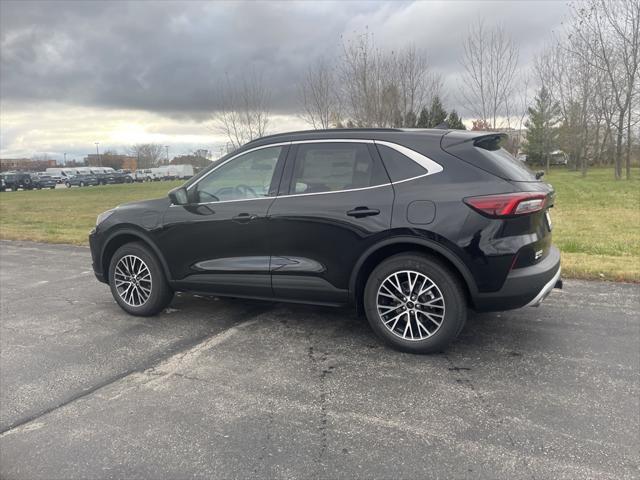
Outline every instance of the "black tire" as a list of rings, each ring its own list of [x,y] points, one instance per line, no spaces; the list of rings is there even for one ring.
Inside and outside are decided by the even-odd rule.
[[[449,268],[436,258],[418,253],[403,253],[387,258],[374,269],[367,280],[364,293],[364,308],[369,323],[376,334],[387,344],[398,350],[411,353],[434,353],[443,351],[457,336],[464,326],[467,315],[467,303],[463,288],[458,278]],[[417,272],[425,276],[436,285],[442,295],[445,309],[444,316],[439,327],[433,331],[432,335],[420,340],[412,340],[403,338],[386,327],[378,312],[377,303],[378,291],[381,285],[389,276],[407,270]],[[407,317],[401,317],[403,321]]]
[[[55,189],[57,187],[53,186],[48,188],[52,189]]]
[[[67,188],[71,188],[71,184],[68,182],[65,183],[65,184]]]
[[[113,297],[123,310],[130,314],[138,316],[152,316],[161,312],[171,301],[173,297],[173,293],[166,280],[161,264],[155,255],[145,244],[138,242],[132,242],[124,245],[117,250],[111,259],[109,267],[109,283]],[[120,295],[115,285],[115,274],[116,266],[121,259],[129,254],[137,257],[143,261],[149,269],[151,276],[151,293],[146,301],[139,306],[129,305]]]
[[[84,187],[85,185],[85,184],[82,180],[79,184],[80,187]]]

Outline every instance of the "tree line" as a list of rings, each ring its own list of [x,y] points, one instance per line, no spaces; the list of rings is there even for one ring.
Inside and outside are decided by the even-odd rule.
[[[638,67],[640,59],[640,0],[586,0],[570,5],[570,15],[560,31],[550,36],[530,67],[521,66],[519,44],[502,25],[488,25],[481,19],[470,26],[462,42],[461,73],[455,89],[446,90],[441,76],[431,65],[426,51],[410,44],[392,51],[380,48],[369,31],[341,41],[340,53],[330,60],[322,58],[310,65],[300,80],[297,93],[301,118],[315,129],[350,127],[466,128],[458,112],[444,107],[447,98],[464,107],[464,115],[476,130],[507,131],[510,135],[507,147],[514,154],[525,153],[530,161],[548,165],[551,152],[560,149],[568,155],[570,165],[586,174],[589,165],[615,165],[615,178],[622,178],[623,165],[630,178],[632,155],[638,154],[640,86]],[[270,93],[258,73],[250,72],[234,82],[227,76],[218,93],[221,103],[214,115],[216,129],[225,135],[233,149],[268,132]]]
[[[615,179],[623,178],[623,165],[626,178],[630,178],[633,148],[638,149],[638,126],[640,122],[640,0],[630,0],[611,2],[603,0],[591,0],[573,4],[570,18],[563,31],[552,38],[536,58],[533,73],[539,88],[528,111],[527,142],[529,154],[542,163],[548,163],[550,151],[559,148],[567,153],[573,165],[586,174],[589,165],[614,164]]]

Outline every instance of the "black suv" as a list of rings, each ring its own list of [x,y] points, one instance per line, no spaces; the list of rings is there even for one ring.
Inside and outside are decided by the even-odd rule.
[[[52,189],[56,189],[57,182],[52,176],[44,174],[35,174],[33,178],[35,188],[40,189],[47,188]]]
[[[170,303],[174,291],[194,291],[224,296],[279,300],[337,306],[351,304],[364,311],[375,333],[394,347],[411,352],[437,352],[457,336],[464,324],[468,307],[480,311],[504,310],[539,304],[560,280],[560,254],[551,244],[550,208],[554,201],[554,190],[500,147],[504,134],[438,130],[361,129],[298,132],[265,137],[251,142],[223,158],[169,194],[168,198],[124,204],[100,215],[90,237],[94,272],[100,281],[109,283],[113,296],[122,308],[133,315],[155,315]]]
[[[36,187],[36,183],[33,176],[29,173],[19,172],[7,172],[2,174],[2,179],[4,180],[1,187],[4,192],[4,190],[8,191],[12,190],[16,191],[20,188],[24,190],[31,190]]]
[[[88,186],[95,186],[100,184],[98,179],[96,175],[90,174],[79,174],[72,177],[68,178],[65,182],[66,187],[69,188],[73,186],[77,186],[81,187]]]

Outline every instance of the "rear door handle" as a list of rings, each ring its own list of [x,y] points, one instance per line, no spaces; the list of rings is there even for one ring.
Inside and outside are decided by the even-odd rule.
[[[233,221],[239,223],[247,223],[258,218],[258,216],[254,214],[244,213],[242,213],[232,218]]]
[[[381,212],[377,209],[371,209],[365,206],[360,206],[362,207],[357,207],[351,210],[347,211],[347,215],[357,218],[362,218],[364,217],[377,215]]]

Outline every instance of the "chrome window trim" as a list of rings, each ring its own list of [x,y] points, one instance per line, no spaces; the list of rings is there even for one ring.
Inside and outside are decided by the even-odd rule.
[[[241,199],[206,202],[191,204],[196,206],[217,204],[234,202],[238,202],[307,196],[333,194],[366,190],[390,186],[411,181],[442,172],[443,168],[440,164],[421,154],[404,146],[391,142],[378,140],[364,139],[345,139],[334,138],[330,139],[321,139],[301,140],[269,144],[256,147],[245,151],[233,156],[187,187],[188,190],[224,165],[237,158],[251,152],[266,148],[300,144],[319,143],[354,143],[377,144],[384,145],[395,150],[411,159],[428,171],[424,174],[397,181],[367,187],[321,192],[291,194]],[[171,204],[170,207],[183,206]]]
[[[402,145],[397,144],[390,142],[378,140],[374,140],[374,143],[389,147],[406,156],[421,166],[427,171],[427,175],[432,175],[443,171],[443,167],[439,164],[422,154]]]

